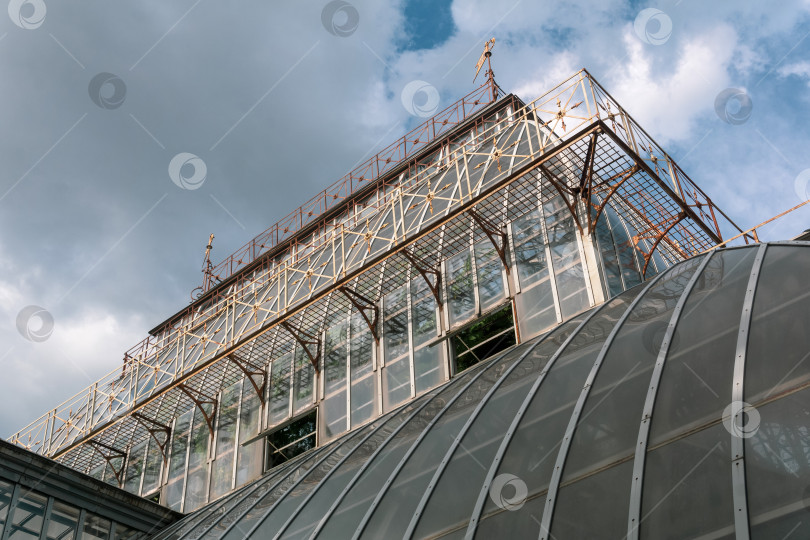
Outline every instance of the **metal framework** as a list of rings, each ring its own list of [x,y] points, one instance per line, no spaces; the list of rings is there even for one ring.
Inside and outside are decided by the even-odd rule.
[[[378,342],[379,300],[414,276],[422,276],[442,309],[441,262],[464,250],[470,240],[491,242],[508,270],[506,223],[531,211],[539,182],[560,194],[582,235],[590,235],[608,203],[639,233],[633,240],[647,267],[654,254],[671,264],[717,245],[727,231],[740,231],[710,199],[584,69],[527,105],[511,94],[493,103],[492,80],[367,162],[211,270],[212,281],[203,285],[207,292],[126,354],[125,364],[13,435],[11,442],[88,471],[96,458],[83,448],[91,441],[123,449],[150,435],[144,418],[165,427],[182,411],[203,401],[214,403],[219,391],[246,375],[260,397],[266,387],[266,363],[291,350],[296,342],[302,347],[317,373],[320,369],[320,335],[330,324],[352,312],[359,312]],[[204,416],[213,434],[213,418]]]
[[[645,295],[665,274],[663,272],[646,284],[640,294],[636,296],[614,326],[604,343],[589,373],[578,398],[561,443],[549,485],[548,494],[546,498],[540,526],[540,539],[545,540],[550,537],[551,523],[563,470],[566,462],[575,430],[578,424],[581,413],[588,398],[595,379],[613,341],[627,318]]]
[[[713,253],[706,255],[686,286],[674,309],[663,338],[653,371],[643,408],[634,460],[633,481],[631,486],[630,509],[628,520],[628,540],[638,540],[639,533],[638,529],[641,517],[641,494],[643,483],[643,473],[648,447],[651,420],[654,406],[664,367],[671,343],[679,320],[685,304],[692,290],[712,257]]]
[[[522,366],[535,348],[551,341],[554,334],[543,336],[483,363],[422,398],[423,402],[380,419],[367,427],[368,432],[355,431],[321,449],[281,466],[278,470],[257,481],[247,492],[258,494],[246,502],[245,492],[234,494],[219,506],[228,509],[210,521],[200,521],[200,515],[211,515],[207,510],[186,518],[187,527],[175,527],[160,534],[156,538],[196,538],[204,536],[223,537],[231,530],[251,531],[257,536],[276,537],[293,533],[310,538],[329,538],[328,526],[341,511],[353,509],[351,525],[356,526],[355,537],[359,537],[383,497],[393,489],[393,482],[411,460],[428,466],[406,481],[414,482],[420,479],[422,490],[414,489],[412,483],[397,501],[408,529],[375,532],[408,538],[421,536],[418,526],[425,520],[425,514],[411,513],[411,508],[421,509],[428,498],[438,493],[438,482],[446,465],[463,446],[463,434],[484,429],[498,449],[482,471],[474,467],[465,482],[482,480],[481,489],[476,498],[465,498],[471,505],[472,517],[461,524],[462,528],[441,528],[455,523],[434,524],[438,529],[428,529],[432,536],[450,534],[460,537],[466,526],[466,538],[481,534],[480,526],[484,511],[493,480],[498,472],[511,472],[504,459],[508,452],[517,454],[521,463],[528,467],[535,448],[514,446],[515,431],[538,420],[530,411],[541,393],[553,394],[558,391],[549,380],[548,373],[557,370],[565,372],[565,377],[574,377],[569,386],[580,397],[573,407],[542,412],[549,415],[562,414],[569,420],[546,432],[534,425],[533,439],[546,438],[545,447],[555,448],[554,441],[561,442],[556,465],[548,469],[547,474],[556,476],[545,489],[529,494],[531,500],[538,500],[542,509],[545,500],[542,535],[549,536],[555,521],[581,521],[582,515],[564,515],[552,505],[564,488],[584,483],[590,478],[600,476],[614,482],[619,478],[622,488],[615,486],[616,497],[629,496],[628,520],[619,520],[618,528],[626,524],[628,537],[637,537],[639,509],[633,506],[641,501],[636,485],[650,487],[649,482],[664,482],[653,493],[657,495],[672,484],[679,486],[682,479],[668,474],[663,479],[644,478],[645,453],[656,450],[643,445],[640,453],[631,445],[621,450],[606,464],[596,459],[569,481],[559,482],[571,446],[588,442],[573,437],[584,410],[595,402],[601,403],[605,398],[591,391],[597,374],[622,355],[610,354],[626,322],[633,321],[645,330],[656,328],[659,321],[646,317],[644,304],[659,306],[659,314],[668,322],[662,342],[651,350],[647,368],[636,374],[643,377],[636,388],[643,390],[628,408],[615,410],[615,420],[638,425],[638,440],[646,440],[658,387],[669,375],[663,373],[664,361],[669,354],[676,326],[689,317],[697,324],[707,316],[698,309],[684,310],[699,281],[712,279],[710,263],[725,259],[729,252],[741,249],[757,252],[747,266],[741,267],[740,281],[747,284],[744,297],[718,324],[720,328],[732,322],[737,345],[727,350],[720,362],[734,367],[722,384],[732,383],[734,399],[743,399],[742,376],[746,364],[752,362],[745,349],[752,324],[772,314],[767,306],[754,315],[754,301],[758,287],[763,287],[760,277],[763,261],[771,254],[773,246],[790,246],[795,252],[810,249],[810,243],[783,242],[751,247],[724,248],[672,268],[644,286],[636,289],[623,299],[617,298],[580,316],[581,322],[568,322],[572,329],[566,338],[549,350],[550,356],[545,365],[525,374],[535,378],[532,385],[518,386],[520,405],[508,426],[495,430],[480,414],[484,407],[494,406],[499,388],[507,388],[509,376],[521,372]],[[748,526],[748,513],[779,522],[781,514],[769,511],[766,517],[762,508],[749,508],[753,503],[743,497],[751,485],[735,481],[741,454],[724,454],[725,459],[713,463],[714,470],[723,468],[720,474],[732,482],[722,482],[712,497],[724,494],[727,505],[704,509],[706,513],[720,512],[728,521],[721,522],[723,529],[713,530],[711,521],[702,531],[707,536],[748,535]],[[658,444],[658,448],[680,446],[685,442],[705,450],[705,444],[696,439],[700,434],[713,433],[724,439],[728,435],[716,425],[721,421],[717,401],[709,401],[701,407],[699,425],[683,423]],[[807,366],[788,365],[780,367],[791,376],[790,384],[776,395],[760,394],[752,406],[764,408],[769,403],[791,397],[798,401],[808,393]],[[527,500],[525,510],[521,505],[505,509],[493,498],[498,513],[511,523],[521,521],[530,524],[523,531],[537,531],[540,527]],[[578,356],[577,341],[593,348],[593,355],[583,357],[583,369],[576,372],[567,371],[565,356]],[[800,488],[797,499],[785,511],[793,512],[793,522],[780,523],[790,529],[791,524],[804,521]],[[427,436],[433,437],[428,461],[414,459],[414,455],[422,449]],[[791,271],[800,278],[808,257],[803,253],[801,258],[793,258]],[[759,435],[761,444],[776,443],[786,435],[782,431]],[[691,491],[701,491],[706,487],[699,482],[688,484],[680,499],[688,498]],[[705,285],[722,305],[732,298],[717,292],[717,287]],[[656,516],[658,528],[669,526],[670,514]],[[443,511],[456,503],[460,496],[437,505]],[[397,444],[401,447],[396,459],[384,459]],[[703,463],[706,456],[687,454],[693,462]],[[658,498],[653,498],[646,509],[650,514],[657,506]],[[616,524],[615,516],[606,513],[600,519]],[[791,477],[795,472],[787,465],[780,474]],[[802,326],[798,325],[780,336],[788,338]],[[352,500],[347,500],[347,493],[358,490],[363,491]],[[773,481],[774,468],[768,468],[767,482]],[[610,395],[614,382],[600,388]],[[297,520],[306,510],[309,516],[303,523]],[[757,363],[768,363],[769,358],[759,355]],[[596,497],[592,504],[601,505],[606,502]],[[686,380],[673,380],[669,384],[682,385]],[[666,308],[661,305],[661,298],[671,301]],[[345,535],[346,520],[338,524]],[[658,463],[658,472],[667,467],[665,463]],[[617,477],[607,471],[625,471]],[[466,447],[463,451],[474,453],[476,448]],[[584,336],[586,326],[595,331]],[[628,334],[642,334],[635,329],[629,329]],[[743,438],[732,434],[732,443]],[[734,269],[728,267],[725,276],[730,276]],[[251,516],[246,523],[239,521],[247,515]],[[806,304],[809,295],[803,294],[802,301]],[[597,520],[601,516],[588,516],[588,520]],[[706,299],[699,297],[695,301],[701,304]],[[278,528],[262,526],[270,522]],[[537,479],[537,485],[542,486],[543,479]],[[747,505],[739,508],[741,499]],[[743,287],[736,291],[742,296]]]

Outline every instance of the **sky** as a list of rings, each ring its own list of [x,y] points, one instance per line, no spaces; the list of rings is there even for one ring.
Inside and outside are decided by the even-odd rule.
[[[201,264],[209,233],[215,234],[211,260],[219,261],[422,120],[426,110],[442,109],[474,89],[474,65],[487,38],[496,37],[492,60],[496,80],[503,89],[531,101],[584,66],[739,226],[749,228],[810,198],[810,0],[786,0],[781,2],[666,0],[661,2],[504,0],[408,0],[385,2],[366,0],[246,0],[237,4],[206,0],[116,2],[100,1],[10,0],[6,17],[0,9],[0,371],[0,436],[8,436],[120,365],[125,351],[146,337],[148,330],[189,304],[191,290],[202,284]],[[760,230],[761,239],[790,239],[810,226],[810,204]]]

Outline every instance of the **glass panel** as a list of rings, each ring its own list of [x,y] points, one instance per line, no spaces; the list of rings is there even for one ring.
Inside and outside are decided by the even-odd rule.
[[[42,531],[45,509],[47,502],[47,497],[21,487],[20,496],[13,511],[13,516],[10,522],[11,523],[10,534],[6,537],[10,540],[38,539]]]
[[[450,325],[454,326],[469,319],[475,315],[475,303],[473,274],[471,253],[466,251],[448,259],[446,263],[448,278],[447,288]]]
[[[55,500],[51,512],[47,527],[46,540],[74,540],[78,526],[78,522],[80,515],[80,510],[71,506]]]
[[[326,459],[303,475],[297,475],[298,485],[294,487],[279,501],[261,525],[252,535],[257,538],[270,538],[280,529],[305,498],[314,488],[318,488],[323,480],[332,470],[338,462],[356,448],[357,444],[373,429],[384,420],[378,419],[356,431],[332,445],[331,452]]]
[[[733,367],[742,305],[756,248],[721,251],[714,254],[695,284],[684,306],[671,343],[659,386],[651,424],[650,445],[654,446],[680,434],[720,418],[724,409],[731,401]],[[653,339],[655,333],[664,333],[668,323],[662,323],[655,327],[650,326],[645,332]]]
[[[481,311],[484,311],[495,306],[506,298],[505,287],[503,276],[503,264],[500,259],[498,253],[492,243],[488,240],[475,244],[474,249],[476,260],[476,268],[477,272],[480,307]]]
[[[387,295],[384,302],[385,314],[384,334],[385,336],[385,355],[386,363],[391,360],[395,360],[407,355],[409,346],[408,333],[407,292],[407,287],[404,286]]]
[[[118,478],[116,478],[116,471],[121,471],[125,464],[124,456],[118,455],[110,457],[110,459],[103,468],[103,481],[108,484],[115,487],[120,487]]]
[[[601,256],[603,270],[610,298],[619,294],[624,290],[619,262],[612,235],[605,215],[600,217],[595,229],[597,242]]]
[[[296,345],[294,356],[294,362],[295,370],[293,376],[294,387],[293,398],[293,410],[295,414],[311,406],[314,400],[314,368],[309,357],[304,350],[302,346]]]
[[[187,452],[190,422],[193,414],[193,410],[189,410],[177,418],[175,423],[174,432],[172,437],[170,462],[167,483],[164,489],[165,497],[165,503],[169,508],[180,511],[185,484],[185,469],[187,458]]]
[[[463,371],[472,365],[512,346],[516,343],[511,303],[501,309],[481,318],[468,327],[455,334],[451,340],[453,349],[456,373]]]
[[[353,428],[363,423],[375,415],[377,410],[377,379],[373,364],[374,344],[373,338],[363,318],[357,313],[351,316],[350,324],[351,340],[350,345],[351,395],[350,394],[351,408],[350,421]]]
[[[426,282],[420,277],[411,281],[412,325],[412,331],[415,380],[414,379],[415,391],[418,394],[441,383],[447,378],[443,344],[435,342],[437,335],[437,308],[435,299]]]
[[[328,441],[347,430],[347,397],[346,392],[348,348],[348,325],[346,321],[342,321],[325,332],[324,353],[324,397],[321,404],[322,442]]]
[[[810,380],[810,333],[807,328],[810,315],[810,289],[807,278],[810,273],[810,249],[804,247],[786,246],[768,246],[755,293],[747,355],[744,387],[745,401],[753,404]]]
[[[385,320],[384,325],[384,338],[385,364],[383,372],[383,408],[387,411],[411,397],[411,388],[409,346],[409,334],[407,302],[407,287],[403,287],[386,296],[384,303]]]
[[[353,454],[334,471],[328,481],[319,486],[311,498],[285,532],[283,538],[307,538],[328,509],[358,471],[370,457],[406,419],[418,407],[433,396],[426,394],[422,398],[412,401],[394,414],[385,419],[385,424],[354,450]]]
[[[426,427],[445,407],[471,379],[475,375],[488,365],[479,364],[439,389],[435,397],[411,419],[404,426],[391,440],[385,442],[385,447],[375,458],[373,463],[362,473],[331,516],[319,534],[319,538],[341,538],[352,532],[357,526],[373,500],[391,473],[409,448]],[[405,407],[412,407],[412,402]]]
[[[387,362],[383,371],[383,407],[385,411],[391,410],[406,400],[410,398],[411,394],[410,387],[410,364],[408,356],[393,362]]]
[[[236,487],[241,486],[261,475],[263,465],[262,460],[264,440],[258,439],[246,445],[243,443],[259,434],[260,426],[261,403],[255,389],[249,380],[245,379],[243,385],[242,405],[240,413],[239,436],[237,447],[237,458]]]
[[[146,457],[146,463],[144,469],[144,476],[142,488],[142,493],[147,496],[160,487],[163,462],[163,457],[161,449],[155,440],[150,437],[148,441],[148,447]],[[165,436],[157,432],[156,436],[162,440]]]
[[[1,532],[8,516],[9,506],[11,501],[14,485],[10,483],[0,480],[0,530]]]
[[[619,522],[612,518],[601,523],[596,520],[616,514],[626,515],[631,483],[632,459],[625,479],[614,471],[602,474],[613,480],[613,496],[605,501],[585,495],[583,490],[595,485],[601,486],[602,479],[586,482],[581,480],[596,471],[623,461],[634,455],[643,406],[649,386],[651,373],[659,351],[663,333],[649,332],[669,323],[672,312],[684,289],[703,258],[697,256],[672,269],[650,288],[621,326],[603,360],[584,405],[572,439],[562,478],[563,483],[575,482],[559,492],[557,503],[562,509],[577,506],[579,515],[594,515],[594,523],[587,525],[610,537],[626,534],[627,528],[626,518],[622,521],[620,529],[612,528]],[[579,525],[565,525],[568,521],[552,521],[551,533],[560,538],[575,537],[579,532]]]
[[[88,474],[91,477],[101,481],[103,478],[104,473],[107,466],[106,462],[102,461],[102,463],[94,467]]]
[[[213,540],[221,538],[224,531],[252,508],[271,489],[292,470],[300,466],[318,452],[303,457],[294,459],[281,465],[256,481],[257,489],[253,490],[246,488],[245,493],[239,494],[235,506],[224,511],[224,515],[219,515],[212,513],[200,524],[198,529],[192,531],[191,537],[199,536],[202,531],[215,524],[211,530],[202,537]],[[245,525],[237,525],[241,527]]]
[[[522,507],[511,511],[506,511],[491,497],[487,497],[478,529],[478,536],[484,538],[500,536],[517,538],[538,537],[545,499],[545,495],[559,448],[573,409],[589,372],[599,352],[615,323],[640,291],[636,287],[611,300],[581,329],[555,361],[526,410],[501,461],[498,474],[514,475],[527,485],[527,499]]]
[[[625,288],[630,288],[641,283],[641,278],[639,270],[637,266],[635,254],[636,250],[628,234],[623,222],[610,204],[605,209],[605,213],[608,218],[622,274],[624,280]],[[633,234],[638,234],[635,230]]]
[[[234,460],[236,437],[236,428],[242,381],[240,380],[222,391],[217,422],[216,444],[215,449],[216,455],[212,465],[210,495],[211,500],[218,498],[231,490],[234,473]]]
[[[590,306],[587,293],[584,271],[580,258],[574,223],[569,211],[560,198],[556,197],[542,205],[546,216],[546,227],[560,306],[563,320],[568,318]]]
[[[250,506],[244,516],[240,517],[236,526],[226,535],[218,534],[213,531],[205,536],[205,538],[220,538],[228,540],[242,540],[246,537],[246,533],[254,526],[275,503],[279,498],[284,496],[293,484],[311,468],[315,463],[332,450],[331,445],[316,450],[287,470],[278,478],[268,483],[267,489],[262,491],[260,499]],[[233,520],[217,525],[216,530],[220,531]],[[246,509],[243,509],[237,513],[241,514]],[[314,420],[311,427],[315,429]]]
[[[516,296],[516,305],[521,336],[526,338],[538,335],[544,330],[556,324],[557,320],[546,258],[545,245],[542,234],[541,217],[539,211],[535,210],[512,222],[512,234],[518,279],[522,290]]]
[[[651,451],[647,455],[645,466],[640,534],[640,538],[673,539],[706,537],[713,538],[734,538],[734,510],[729,457],[731,453],[729,432],[720,423]]]
[[[268,425],[272,426],[281,423],[289,416],[290,396],[290,380],[292,353],[288,353],[277,359],[272,362],[269,392],[269,412]]]
[[[211,436],[209,428],[201,411],[195,407],[190,441],[185,499],[183,506],[183,512],[188,513],[202,506],[207,501],[209,473],[209,463],[208,458]],[[211,404],[204,404],[210,415]]]
[[[469,416],[486,393],[493,385],[527,348],[526,343],[508,352],[491,364],[484,374],[469,387],[461,398],[455,401],[426,433],[397,476],[388,488],[365,528],[364,537],[392,537],[402,535],[406,528],[418,503],[438,465],[451,443],[457,435]]]
[[[82,527],[82,533],[81,540],[105,540],[109,537],[111,523],[110,521],[94,514],[87,512],[84,523]]]
[[[552,523],[551,538],[625,538],[627,533],[629,498],[627,494],[617,493],[617,487],[627,485],[629,490],[628,480],[631,476],[633,464],[631,460],[586,477],[572,485],[560,487]],[[617,536],[612,533],[615,531],[624,531]],[[599,504],[610,500],[610,504]]]
[[[532,385],[550,358],[579,324],[582,318],[566,322],[534,348],[509,375],[485,404],[459,444],[434,490],[416,529],[415,536],[421,538],[443,534],[454,531],[464,531],[484,480],[505,433]],[[442,501],[453,501],[449,505]]]
[[[129,492],[138,495],[140,494],[140,487],[143,469],[144,454],[146,449],[146,440],[133,446],[130,452],[126,470],[124,489]]]
[[[810,538],[810,463],[810,425],[808,421],[808,404],[810,400],[810,387],[756,408],[759,414],[759,428],[753,430],[753,436],[745,440],[745,464],[749,513],[752,538]],[[767,363],[776,360],[776,354],[760,361]],[[797,251],[810,251],[806,248],[793,248]],[[804,368],[802,376],[808,372]]]

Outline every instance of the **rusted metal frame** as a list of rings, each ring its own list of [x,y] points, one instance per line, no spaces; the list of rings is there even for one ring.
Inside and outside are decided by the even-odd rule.
[[[407,146],[409,141],[416,146],[423,143],[423,147],[436,139],[435,133],[432,137],[430,131],[431,122],[435,122],[435,116],[410,132],[354,170],[341,180],[330,186],[298,208],[269,229],[255,238],[224,260],[216,265],[212,270],[219,270],[224,266],[232,266],[234,261],[243,255],[249,258],[251,246],[255,251],[255,239],[273,232],[278,232],[278,228],[286,221],[297,221],[302,228],[304,224],[304,208],[312,208],[321,205],[327,210],[331,209],[326,202],[328,191],[339,191],[354,179],[354,174],[357,170],[373,168],[373,164],[379,161],[381,155],[388,153],[387,163],[391,161],[390,155],[403,148],[402,158],[396,161],[400,162],[407,159],[409,152],[415,151],[413,147],[409,150]],[[486,94],[481,90],[493,90],[488,82],[483,85],[436,115],[444,118],[442,125],[450,124],[449,118],[462,107],[468,98],[473,95]],[[475,100],[475,105],[488,105],[498,100],[491,98],[485,102],[481,100]],[[426,137],[425,141],[421,141],[421,135],[413,140],[413,136],[418,133],[424,133]],[[371,171],[372,178],[359,177],[360,181],[373,179],[375,172]],[[314,211],[307,211],[308,217],[314,216]],[[285,232],[289,232],[289,225]],[[457,121],[456,125],[462,123]]]
[[[601,192],[596,193],[594,186],[589,186],[588,194],[588,198],[586,203],[588,223],[588,231],[591,232],[598,222],[599,218],[610,199],[622,185],[636,173],[641,169],[636,162],[630,169],[613,177],[607,181],[597,185],[596,188],[606,185],[609,181],[614,180],[617,176],[621,179],[616,183],[610,186],[607,191],[607,195],[603,198],[601,202],[594,204],[590,197],[593,195],[601,195]],[[596,207],[596,214],[593,216],[589,210]]]
[[[577,203],[578,193],[564,182],[559,180],[557,177],[546,165],[542,163],[538,166],[545,175],[545,179],[552,185],[558,193],[568,209],[575,223],[580,234],[584,234],[583,228],[578,215],[577,208]],[[568,195],[573,199],[569,201]]]
[[[443,308],[441,293],[441,271],[437,269],[432,268],[407,249],[401,249],[400,254],[408,260],[413,267],[417,270],[424,280],[435,299],[440,310]],[[435,284],[432,284],[428,276],[430,275],[434,276]]]
[[[658,232],[648,252],[646,253],[642,252],[645,262],[642,272],[642,279],[646,279],[646,271],[653,254],[655,250],[661,241],[669,232],[669,231],[684,219],[686,218],[686,214],[682,212],[663,230]]]
[[[309,358],[314,368],[316,373],[320,374],[320,368],[319,364],[320,356],[320,339],[316,336],[294,327],[287,320],[280,322],[281,326],[286,329],[297,343],[302,346],[303,349]],[[313,345],[315,349],[314,355],[310,349]]]
[[[250,382],[261,402],[262,406],[265,404],[265,392],[267,384],[266,371],[265,367],[258,367],[248,361],[238,358],[234,352],[226,356],[232,363],[238,367]],[[261,377],[261,385],[257,384],[254,378],[256,376]]]
[[[379,345],[379,337],[377,329],[379,318],[379,309],[376,303],[361,294],[349,289],[344,286],[340,286],[337,290],[344,294],[351,304],[357,309],[367,325],[377,345]],[[366,312],[370,310],[373,315],[371,320]]]
[[[653,230],[657,230],[659,226],[651,221],[650,220],[645,212],[637,207],[625,197],[618,193],[614,195],[625,205],[629,208],[629,210],[645,223],[647,227],[646,231]],[[663,240],[675,251],[681,254],[685,258],[689,258],[688,254],[684,253],[682,249],[671,241],[671,239],[664,237]],[[665,220],[665,224],[669,222],[669,220]]]
[[[467,212],[474,221],[485,234],[495,249],[506,271],[509,272],[510,268],[507,256],[508,240],[505,228],[502,226],[498,227],[485,217],[479,214],[472,208]]]
[[[696,223],[710,238],[713,242],[720,243],[722,240],[719,234],[719,229],[715,231],[700,219],[686,202],[682,199],[655,173],[643,159],[638,159],[637,162],[641,167],[651,178],[674,202],[680,206],[690,219]],[[635,158],[640,158],[622,139],[611,130],[600,120],[596,121],[603,127],[607,135],[628,155]]]
[[[642,193],[639,199],[645,209],[642,214],[656,217],[659,220],[654,227],[652,226],[638,236],[642,237],[655,238],[655,236],[645,236],[650,230],[654,230],[660,234],[660,229],[663,227],[667,228],[673,219],[677,219],[675,224],[678,228],[678,237],[682,240],[696,242],[703,244],[705,240],[696,235],[694,231],[689,228],[688,224],[679,224],[683,220],[678,218],[683,212],[674,215],[671,210],[661,205],[655,199],[651,199],[647,194]],[[674,243],[672,239],[667,237],[667,244],[675,249],[682,257],[689,257],[678,244]]]
[[[168,457],[166,451],[165,451],[171,436],[171,428],[152,419],[140,413],[136,412],[131,414],[139,424],[140,423],[147,431],[151,437],[156,443],[160,449],[164,465],[167,461]],[[157,436],[160,433],[164,433],[167,438],[162,444]]]
[[[593,173],[594,158],[596,151],[597,139],[599,132],[597,131],[592,134],[586,152],[586,156],[584,161],[578,189],[575,191],[579,194],[580,198],[583,198],[583,193],[590,193],[592,181]]]
[[[380,181],[379,180],[375,183],[374,188],[379,191],[386,185],[396,183],[396,180],[391,180],[390,182]],[[335,224],[329,225],[330,221],[325,219],[321,224],[325,227],[333,226]],[[366,194],[365,190],[363,193],[352,194],[354,199],[362,196]],[[297,240],[293,238],[288,241],[293,243],[291,245],[297,243]],[[482,123],[481,119],[476,119],[476,125]],[[445,143],[449,141],[449,137],[446,137]],[[416,163],[415,158],[411,163]],[[438,139],[432,142],[435,143],[439,140]],[[302,230],[301,234],[304,234],[305,231]],[[243,272],[248,271],[247,267]],[[385,201],[379,204],[385,204]],[[310,223],[308,227],[312,226]],[[289,244],[288,247],[289,248]]]
[[[111,446],[92,439],[87,442],[104,460],[113,472],[113,473],[120,487],[123,483],[123,477],[126,465],[126,460],[127,454],[126,452]],[[117,471],[113,463],[113,459],[120,459],[123,461]]]
[[[331,219],[324,218],[321,222],[316,223],[314,222],[302,223],[300,230],[295,230],[296,236],[288,239],[277,239],[276,245],[268,247],[268,250],[277,248],[282,245],[281,242],[287,241],[285,250],[289,251],[291,247],[299,243],[298,236],[301,236],[297,233],[304,234],[314,227],[314,230],[326,229],[335,226]],[[378,191],[387,185],[395,183],[395,180],[390,179],[386,180],[380,177],[376,178],[368,178],[360,177],[360,180],[376,180],[373,189],[368,190],[368,186],[364,186],[363,190],[358,192],[350,191],[343,199],[350,199],[354,200],[362,197],[376,190]],[[438,142],[445,143],[449,143],[449,136],[445,136],[443,142],[438,138],[430,141],[431,145]],[[239,268],[231,268],[228,270],[229,274],[223,281],[228,280]],[[242,272],[250,271],[251,262],[243,265]],[[327,208],[326,211],[338,210],[337,206],[331,208]],[[415,157],[410,163],[409,167],[416,163]],[[284,228],[284,233],[289,232],[290,226]],[[397,162],[399,163],[404,162],[406,155]],[[385,201],[378,201],[379,204],[384,205]],[[460,122],[457,123],[462,124],[466,117]],[[292,226],[295,227],[295,224],[291,222]],[[278,225],[283,224],[283,220]],[[492,104],[489,101],[487,105]],[[243,262],[237,261],[241,264]],[[221,262],[217,268],[222,264]],[[292,216],[292,213],[288,218]],[[265,253],[260,254],[264,255]]]
[[[233,344],[228,347],[217,357],[212,358],[198,368],[208,367],[262,334],[272,330],[311,305],[333,292],[334,288],[348,284],[359,276],[384,260],[402,253],[428,234],[443,226],[451,219],[467,211],[466,205],[470,205],[474,198],[476,203],[489,198],[506,186],[572,146],[575,142],[599,128],[596,124],[591,124],[573,134],[570,138],[534,160],[530,160],[488,187],[485,191],[472,198],[467,202],[460,202],[457,208],[448,207],[444,219],[428,226],[401,244],[397,249],[372,257],[365,267],[346,272],[344,277],[336,280],[333,286],[308,299],[290,310],[284,316],[284,320],[258,329],[243,336],[238,344]],[[89,432],[89,437],[102,432],[122,418],[117,418]],[[181,384],[199,371],[179,374],[174,385]],[[154,394],[136,405],[132,410],[137,410],[151,403],[159,394]],[[55,457],[60,457],[88,438],[86,437],[61,450]],[[171,390],[173,386],[162,388],[163,392]]]
[[[205,420],[212,438],[213,438],[215,433],[214,418],[217,407],[217,399],[208,396],[199,391],[192,388],[183,383],[179,383],[176,387],[188,396],[202,414]],[[206,412],[204,405],[211,405],[211,413]]]

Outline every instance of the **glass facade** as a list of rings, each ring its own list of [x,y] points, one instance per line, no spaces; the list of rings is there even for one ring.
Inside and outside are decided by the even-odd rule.
[[[810,268],[810,244],[776,243],[718,250],[680,263],[588,310],[582,309],[549,331],[489,358],[359,428],[283,463],[258,480],[200,510],[163,532],[159,538],[236,538],[251,537],[307,538],[360,537],[669,538],[702,537],[803,538],[810,535],[807,500],[810,471],[808,410],[810,295],[805,282]],[[538,226],[533,235],[552,235],[554,244],[532,249],[530,227],[512,227],[518,275],[527,277],[520,290],[564,274],[566,285],[552,296],[566,300],[556,307],[564,312],[588,299],[583,274],[574,271],[582,252],[566,239],[565,225],[552,212],[540,225],[560,230],[549,232]],[[412,289],[393,297],[383,313],[389,334],[383,346],[396,347],[417,335],[407,316],[422,297]],[[472,285],[480,288],[478,254],[471,250],[455,268],[462,281],[472,272]],[[619,261],[613,231],[607,231],[613,248],[612,281],[617,291],[632,274]],[[345,324],[334,344],[349,341]],[[338,362],[345,369],[334,380],[346,379],[345,352]],[[473,289],[473,305],[483,297]]]
[[[413,271],[374,304],[364,294],[354,293],[349,309],[337,309],[319,331],[310,324],[301,341],[293,338],[300,322],[291,323],[286,339],[269,349],[263,373],[234,378],[215,396],[179,411],[173,423],[164,461],[157,440],[147,439],[133,446],[128,452],[122,487],[135,494],[154,497],[174,510],[189,512],[217,500],[302,451],[324,445],[435,388],[479,362],[518,343],[532,339],[592,307],[597,296],[610,298],[640,284],[643,265],[630,238],[639,234],[631,224],[623,222],[613,207],[607,204],[589,245],[597,268],[586,266],[585,244],[561,195],[541,188],[541,180],[533,179],[526,185],[533,195],[522,195],[524,207],[510,209],[499,233],[475,234],[477,223],[469,217],[469,233],[454,243],[455,255],[446,258],[432,274]],[[300,420],[316,410],[316,430],[299,429]],[[96,473],[98,478],[117,484],[112,468],[103,466]],[[647,273],[654,274],[664,260],[652,259]]]

